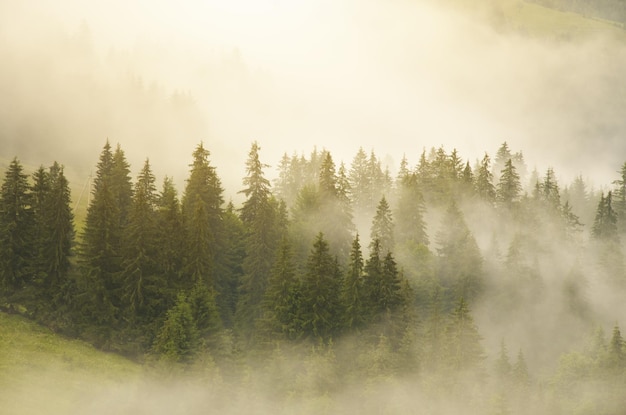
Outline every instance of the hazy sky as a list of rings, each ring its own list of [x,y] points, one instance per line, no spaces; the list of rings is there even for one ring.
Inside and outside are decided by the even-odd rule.
[[[472,163],[487,150],[492,156],[504,140],[514,151],[523,150],[530,170],[536,166],[542,174],[550,165],[565,181],[580,173],[600,186],[608,184],[626,158],[626,88],[620,78],[626,71],[626,52],[621,43],[601,37],[573,42],[558,42],[496,32],[476,15],[468,16],[435,5],[442,2],[361,0],[335,1],[234,0],[224,1],[112,1],[106,2],[1,0],[0,9],[0,49],[10,54],[12,65],[0,72],[0,85],[21,104],[3,103],[0,118],[43,125],[41,114],[55,114],[56,126],[26,133],[23,127],[0,129],[0,139],[21,158],[29,141],[43,138],[56,127],[65,147],[95,161],[105,139],[121,143],[136,172],[146,156],[152,160],[155,171],[184,179],[194,145],[204,140],[227,188],[240,187],[245,158],[253,139],[259,141],[265,161],[275,166],[282,153],[310,152],[314,146],[330,149],[336,160],[350,163],[359,146],[397,164],[404,153],[414,165],[424,147],[456,148]],[[116,94],[119,80],[134,76],[147,91],[152,86],[166,98],[178,90],[190,94],[195,104],[193,122],[142,109],[142,103],[128,103],[127,92]],[[75,41],[83,36],[89,43],[90,59],[68,61],[66,49],[57,53],[50,34]],[[53,156],[69,166],[73,163],[61,154]],[[64,68],[51,77],[49,68]],[[38,55],[48,56],[36,65]]]

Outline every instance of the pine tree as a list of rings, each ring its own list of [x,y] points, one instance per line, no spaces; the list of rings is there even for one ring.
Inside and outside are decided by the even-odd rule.
[[[447,328],[446,335],[446,347],[448,363],[452,369],[460,371],[478,368],[485,358],[484,351],[481,344],[482,339],[475,324],[465,300],[461,296],[452,314],[451,320]]]
[[[153,346],[153,352],[161,359],[167,361],[185,363],[190,363],[199,350],[200,344],[200,337],[194,319],[192,307],[188,300],[184,294],[179,294],[175,305],[168,312],[163,325],[160,330]]]
[[[121,193],[121,177],[119,173],[123,169],[118,165],[118,174],[114,181],[114,158],[108,140],[101,153],[93,183],[92,196],[87,212],[80,249],[81,262],[84,276],[79,289],[83,294],[75,312],[81,316],[83,327],[89,332],[85,335],[100,347],[111,347],[113,331],[118,322],[119,294],[120,286],[117,276],[121,269],[122,248],[121,243],[122,237],[120,197]],[[118,164],[121,158],[118,152]]]
[[[125,154],[120,145],[118,144],[112,158],[111,173],[111,190],[116,201],[119,211],[119,227],[124,228],[128,221],[128,217],[132,201],[133,192],[132,191],[132,185],[130,173],[130,166],[126,159]]]
[[[30,209],[33,221],[32,226],[33,260],[31,274],[32,272],[33,288],[37,289],[41,289],[46,278],[47,266],[43,255],[43,251],[49,242],[48,239],[49,236],[46,231],[46,203],[51,191],[51,180],[50,173],[41,165],[32,176],[33,184],[30,188],[30,195],[31,205]]]
[[[495,188],[493,184],[493,175],[491,172],[490,161],[490,157],[485,153],[484,157],[480,163],[477,171],[475,177],[475,185],[476,193],[484,200],[488,202],[494,202],[496,194]]]
[[[352,189],[352,201],[355,212],[358,216],[367,213],[370,208],[370,204],[369,197],[372,179],[369,174],[368,169],[368,164],[367,155],[361,146],[352,162],[348,177],[351,189]]]
[[[51,293],[58,293],[61,287],[65,283],[71,266],[70,259],[73,255],[72,250],[74,243],[75,232],[74,227],[74,216],[70,205],[71,201],[69,183],[65,177],[63,167],[55,163],[49,168],[50,186],[50,192],[44,200],[43,218],[43,227],[46,237],[46,242],[40,251],[41,263],[45,265],[45,278],[43,287]]]
[[[262,311],[261,304],[266,291],[275,253],[281,236],[277,229],[277,204],[273,202],[269,182],[264,176],[263,169],[268,166],[260,162],[259,155],[260,147],[254,142],[249,153],[246,165],[247,176],[242,180],[245,187],[241,192],[247,197],[241,209],[241,219],[246,231],[246,238],[245,247],[246,255],[243,265],[244,274],[241,282],[237,312],[238,325],[242,334],[249,334],[254,326],[255,320],[261,317]]]
[[[33,223],[31,207],[31,197],[29,190],[28,177],[23,171],[23,167],[16,157],[14,158],[5,173],[5,177],[0,191],[0,273],[4,301],[10,301],[11,296],[31,282],[31,270],[33,262]]]
[[[530,377],[526,363],[524,355],[521,348],[518,353],[516,361],[512,368],[513,379],[516,383],[518,388],[525,389],[529,386],[530,382]]]
[[[621,166],[621,168],[618,172],[620,176],[618,180],[613,181],[615,188],[613,192],[614,199],[613,202],[614,208],[618,218],[618,229],[620,234],[626,233],[626,162]]]
[[[193,152],[193,160],[190,173],[182,200],[182,215],[186,246],[183,270],[184,278],[188,289],[200,280],[211,289],[215,289],[215,271],[219,253],[222,231],[222,218],[223,190],[215,169],[209,162],[209,151],[200,143]]]
[[[341,284],[341,275],[337,261],[331,256],[329,245],[320,232],[315,240],[313,247],[308,259],[306,270],[302,284],[301,312],[303,332],[305,336],[327,343],[333,338],[339,328],[341,312],[339,295]]]
[[[323,160],[320,168],[318,189],[319,191],[319,213],[312,218],[313,222],[316,226],[315,231],[323,233],[330,246],[333,246],[333,252],[341,258],[347,256],[350,248],[351,234],[354,229],[352,221],[352,213],[346,189],[348,185],[344,170],[340,188],[339,178],[335,172],[335,166],[330,152],[326,151],[323,155]]]
[[[541,201],[554,211],[560,212],[561,206],[559,187],[556,179],[554,171],[552,168],[548,168],[543,182],[539,183],[538,192],[539,192],[538,197],[540,201]]]
[[[426,209],[424,199],[415,174],[411,173],[406,175],[401,179],[399,187],[399,196],[394,216],[396,222],[395,233],[397,244],[401,246],[422,244],[428,246],[429,240],[426,231],[426,225],[423,217]]]
[[[148,160],[146,160],[136,182],[130,208],[128,213],[127,224],[124,235],[124,247],[121,276],[122,294],[122,306],[124,315],[132,325],[139,323],[145,325],[155,318],[160,316],[165,310],[160,307],[159,290],[166,283],[158,277],[159,271],[157,259],[157,248],[155,244],[157,231],[156,224],[156,217],[157,197],[154,177]]]
[[[381,255],[385,255],[394,250],[394,225],[391,211],[385,197],[383,195],[377,207],[376,214],[373,219],[371,227],[371,232],[370,236],[372,241],[377,240],[379,244]]]
[[[482,281],[483,265],[482,256],[475,240],[465,221],[462,213],[453,201],[449,206],[443,218],[441,228],[437,235],[437,242],[439,246],[437,250],[438,256],[438,273],[443,285],[452,289],[452,294],[457,298],[462,297],[471,302],[481,293],[483,285]]]
[[[506,165],[510,159],[512,161],[513,155],[506,141],[501,145],[496,153],[493,168],[493,172],[494,176],[499,173],[506,168]]]
[[[508,159],[504,165],[504,167],[501,172],[500,180],[497,186],[496,193],[496,200],[503,206],[510,208],[513,204],[519,200],[522,189],[520,178],[511,159]]]
[[[173,181],[170,177],[165,177],[163,181],[162,188],[156,202],[156,257],[159,273],[164,276],[168,284],[165,288],[168,292],[165,296],[168,301],[174,301],[176,297],[175,294],[171,295],[169,293],[175,293],[183,288],[179,281],[179,278],[182,267],[182,263],[184,239],[184,233],[180,202]]]
[[[605,198],[604,194],[602,194],[598,205],[594,222],[592,229],[592,234],[597,240],[612,241],[618,241],[617,224],[618,217],[613,207],[612,192],[609,191]]]
[[[497,359],[495,363],[495,372],[498,382],[506,382],[510,378],[512,369],[504,339],[502,339],[500,347],[500,351]]]
[[[234,326],[237,307],[239,300],[239,291],[244,273],[243,266],[246,255],[246,230],[231,200],[224,211],[224,231],[222,244],[223,248],[223,261],[221,261],[216,284],[216,302],[221,315],[224,327],[231,328]]]
[[[364,303],[364,288],[363,284],[364,274],[364,263],[358,233],[354,239],[350,255],[350,259],[347,272],[343,281],[342,293],[342,302],[344,306],[345,314],[345,325],[347,329],[357,329],[361,328],[365,320],[363,307]]]
[[[626,353],[625,346],[626,344],[622,336],[618,325],[616,324],[613,329],[612,335],[608,347],[608,362],[609,366],[614,370],[621,371],[626,365]]]
[[[263,322],[265,330],[269,332],[268,336],[270,340],[275,334],[284,339],[295,340],[301,335],[300,306],[300,283],[297,277],[290,246],[288,239],[284,238],[280,245],[275,263],[274,263],[263,302],[264,316]]]

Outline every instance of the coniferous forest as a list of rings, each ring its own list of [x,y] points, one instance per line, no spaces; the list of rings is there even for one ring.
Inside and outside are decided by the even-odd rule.
[[[454,150],[441,147],[406,155],[397,166],[385,166],[377,154],[358,147],[352,160],[336,161],[330,151],[313,149],[309,154],[284,154],[278,166],[264,164],[260,143],[251,144],[240,189],[225,189],[206,142],[190,150],[188,177],[180,190],[169,176],[158,181],[147,158],[135,178],[122,146],[106,142],[94,161],[95,167],[86,216],[76,219],[73,198],[61,161],[30,171],[15,157],[5,171],[0,192],[0,306],[4,312],[21,314],[67,337],[83,339],[101,350],[118,353],[168,376],[189,376],[227,396],[258,394],[288,412],[296,404],[303,413],[400,413],[421,404],[426,413],[454,412],[499,414],[574,413],[620,414],[626,404],[626,346],[620,331],[620,309],[626,290],[623,240],[626,236],[626,164],[615,167],[615,180],[596,189],[580,175],[570,183],[559,183],[555,170],[530,171],[522,153],[503,143],[494,153],[473,161]],[[236,193],[244,202],[231,202]]]

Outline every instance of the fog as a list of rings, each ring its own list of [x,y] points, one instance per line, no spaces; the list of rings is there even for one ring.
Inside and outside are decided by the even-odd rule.
[[[3,59],[0,76],[2,95],[0,138],[5,160],[17,155],[28,162],[57,159],[85,178],[105,140],[122,144],[135,170],[147,156],[158,173],[173,175],[182,186],[193,145],[204,140],[228,191],[233,194],[239,189],[246,152],[253,139],[261,143],[268,163],[275,166],[282,153],[309,153],[314,146],[331,150],[336,160],[351,161],[359,146],[383,156],[394,170],[404,154],[415,161],[424,147],[456,148],[472,162],[504,141],[523,151],[530,169],[552,167],[564,181],[582,172],[599,185],[612,178],[626,149],[624,110],[626,95],[620,78],[626,64],[625,48],[612,32],[600,32],[563,41],[554,35],[530,36],[513,23],[491,24],[497,7],[485,2],[485,13],[455,11],[453,2],[364,1],[316,2],[185,1],[181,3],[136,1],[114,1],[98,5],[77,1],[46,1],[24,2],[5,0],[0,6],[0,49]]]
[[[522,151],[529,170],[553,168],[562,187],[581,174],[597,189],[609,186],[626,157],[626,82],[626,35],[618,30],[577,33],[536,34],[515,22],[498,20],[498,3],[485,0],[472,11],[461,1],[304,0],[244,1],[113,1],[97,3],[75,0],[51,1],[0,0],[0,169],[15,155],[30,167],[57,161],[63,164],[76,191],[92,171],[105,140],[122,145],[135,175],[147,156],[157,176],[172,175],[181,193],[195,145],[203,141],[224,185],[226,198],[238,198],[250,143],[258,140],[270,179],[283,153],[308,155],[314,148],[330,150],[335,161],[349,164],[360,147],[374,151],[394,173],[405,154],[414,167],[423,149],[434,147],[456,148],[472,165],[487,152],[492,156],[505,140],[513,151]],[[386,377],[372,382],[349,379],[335,390],[318,385],[340,374],[340,365],[323,373],[329,358],[310,353],[306,362],[270,360],[242,378],[249,382],[232,386],[213,366],[204,373],[156,381],[158,374],[101,390],[86,381],[86,395],[71,405],[72,413],[255,413],[380,413],[384,409],[399,414],[418,404],[431,413],[484,413],[494,408],[465,406],[471,394],[457,400],[419,396],[428,383],[419,375],[401,379]],[[473,311],[488,357],[485,366],[491,368],[504,338],[512,358],[523,349],[531,372],[546,383],[566,351],[584,348],[591,321],[608,331],[626,311],[621,295],[601,278],[576,282],[588,288],[583,299],[591,311],[584,317],[569,315],[563,288],[573,270],[587,276],[599,273],[590,253],[581,251],[590,236],[586,230],[573,245],[555,246],[548,228],[525,241],[541,280],[541,293],[520,293],[521,305],[505,316],[499,312],[510,305],[493,290],[490,302],[479,302]],[[531,233],[519,227],[508,228],[486,213],[483,205],[460,206],[486,260],[486,273],[499,290],[499,277],[508,274],[502,259],[516,235]],[[441,225],[441,212],[429,212],[427,230],[432,240]],[[345,339],[336,345],[338,355],[355,346]],[[269,386],[288,389],[278,400]],[[296,384],[285,386],[284,374],[293,375]],[[475,383],[458,379],[457,391]],[[506,0],[521,10],[529,5],[521,1]]]

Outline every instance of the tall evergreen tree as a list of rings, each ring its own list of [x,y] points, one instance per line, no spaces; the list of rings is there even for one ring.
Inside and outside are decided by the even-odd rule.
[[[538,196],[540,200],[555,211],[560,212],[561,207],[560,194],[559,187],[555,175],[553,168],[548,168],[545,176],[543,182],[540,183],[538,190],[539,194]]]
[[[179,278],[182,267],[182,263],[184,239],[184,233],[180,203],[178,197],[173,181],[170,177],[165,177],[163,181],[162,188],[156,202],[156,246],[157,252],[156,257],[159,273],[166,278],[167,284],[165,288],[170,294],[164,295],[168,300],[175,301],[176,292],[183,288],[180,283]]]
[[[114,157],[108,140],[101,153],[93,183],[92,196],[85,221],[80,249],[81,260],[84,276],[80,290],[83,294],[77,312],[82,318],[83,327],[88,330],[87,336],[98,345],[104,347],[111,347],[113,331],[118,322],[119,294],[120,288],[117,277],[121,269],[121,260],[122,252],[121,241],[122,237],[120,197],[122,180],[119,171],[123,170],[120,166],[121,158],[118,152],[118,175],[114,177]]]
[[[429,240],[426,231],[426,224],[424,219],[425,207],[425,202],[419,185],[417,180],[417,176],[413,173],[409,173],[400,180],[399,189],[399,195],[394,216],[396,223],[394,230],[396,242],[400,245],[413,245],[418,244],[429,245]]]
[[[484,200],[488,202],[494,202],[496,194],[495,188],[493,184],[493,175],[491,171],[490,161],[490,157],[485,153],[484,157],[480,163],[475,176],[475,188],[478,195]]]
[[[452,314],[451,320],[446,331],[446,346],[447,362],[453,370],[461,371],[478,368],[485,358],[484,350],[481,344],[482,339],[472,317],[468,306],[462,296],[458,302]]]
[[[112,158],[111,173],[111,189],[117,204],[119,211],[119,224],[120,228],[127,226],[128,218],[132,201],[133,192],[130,171],[130,166],[126,159],[125,154],[120,145],[118,144]]]
[[[618,224],[618,228],[621,233],[626,233],[626,162],[625,162],[618,173],[620,174],[620,178],[614,181],[613,183],[616,187],[614,191],[614,200],[615,210],[619,219]]]
[[[133,325],[140,323],[145,325],[166,311],[160,303],[160,287],[166,283],[158,278],[159,270],[157,258],[156,235],[157,235],[156,220],[157,196],[154,177],[148,160],[146,160],[136,182],[130,208],[128,213],[127,224],[124,234],[124,251],[122,257],[121,286],[122,284],[121,305],[126,319]]]
[[[462,297],[471,302],[481,293],[483,285],[482,279],[483,269],[483,259],[475,239],[467,226],[463,214],[453,201],[449,206],[443,218],[441,228],[437,236],[437,242],[439,246],[437,250],[438,256],[438,274],[443,285],[452,289],[452,294],[457,298]]]
[[[305,336],[327,343],[333,338],[339,328],[341,312],[340,301],[341,274],[338,263],[331,255],[329,245],[320,232],[315,240],[313,247],[308,259],[306,270],[302,284],[301,313],[303,332]]]
[[[522,190],[520,178],[510,158],[505,163],[501,173],[500,179],[497,186],[496,193],[496,200],[502,205],[506,207],[511,207],[514,203],[518,201]]]
[[[167,316],[164,323],[159,332],[153,346],[152,351],[162,360],[179,363],[190,363],[199,351],[200,345],[200,336],[195,323],[191,304],[185,295],[181,293],[178,297],[176,304],[167,312]]]
[[[394,235],[394,225],[391,210],[384,196],[383,195],[377,207],[376,214],[373,219],[371,227],[371,240],[373,241],[378,240],[381,255],[385,256],[388,252],[392,252],[395,246]]]
[[[365,214],[371,208],[370,203],[370,191],[372,178],[369,174],[368,167],[368,159],[366,154],[362,147],[360,147],[352,162],[348,176],[350,185],[352,190],[352,201],[355,212],[358,215]]]
[[[40,252],[41,258],[41,263],[45,264],[45,275],[44,288],[53,293],[58,293],[61,286],[66,280],[71,266],[70,261],[75,236],[74,225],[74,216],[70,205],[71,199],[69,183],[65,177],[63,167],[56,162],[49,168],[50,186],[50,191],[44,201],[43,218],[43,227],[45,234],[45,243]]]
[[[269,332],[268,336],[270,341],[276,333],[279,338],[293,340],[297,339],[301,334],[300,307],[300,282],[296,274],[295,266],[293,262],[290,244],[286,237],[281,242],[272,270],[263,302],[264,318],[261,324],[265,325],[264,329]]]
[[[182,200],[182,216],[186,239],[186,246],[183,270],[183,275],[188,289],[200,280],[211,289],[215,289],[215,270],[220,250],[220,237],[222,233],[222,217],[223,191],[220,180],[216,173],[215,169],[209,162],[209,152],[201,143],[194,150],[190,173]]]
[[[261,162],[259,156],[260,147],[255,141],[251,147],[246,164],[246,177],[242,180],[245,187],[241,192],[247,197],[241,209],[241,217],[246,233],[245,251],[246,255],[243,265],[243,273],[237,310],[238,324],[242,334],[250,333],[256,320],[262,316],[262,302],[267,286],[276,250],[281,236],[277,226],[277,205],[273,200],[270,189],[270,183],[264,176],[263,168],[269,167]]]
[[[23,168],[18,159],[14,158],[6,171],[0,192],[0,273],[3,297],[7,300],[19,290],[31,283],[31,270],[33,262],[33,223],[31,207],[31,196],[29,192],[28,176],[23,172]]]
[[[323,160],[321,164],[319,176],[319,214],[312,218],[316,226],[315,232],[322,232],[335,253],[341,258],[347,257],[350,247],[351,235],[354,228],[352,221],[352,213],[348,197],[346,188],[349,184],[345,175],[345,171],[341,171],[343,175],[340,184],[340,179],[335,172],[335,164],[329,151],[323,153]]]
[[[361,328],[365,320],[363,307],[364,303],[364,287],[363,283],[364,273],[364,263],[358,233],[353,240],[347,272],[344,278],[341,294],[344,307],[345,325],[347,329],[356,329]]]
[[[606,198],[603,193],[598,205],[594,222],[592,229],[592,234],[597,240],[614,241],[618,240],[617,225],[618,218],[613,206],[612,192],[610,190],[606,196]]]

